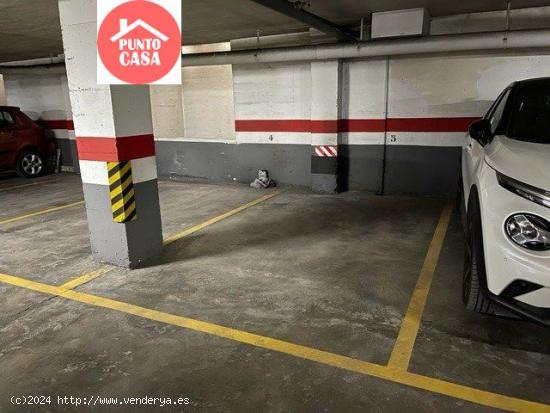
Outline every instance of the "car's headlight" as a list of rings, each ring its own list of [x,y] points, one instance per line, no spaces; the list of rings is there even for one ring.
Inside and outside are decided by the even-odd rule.
[[[524,198],[543,206],[550,208],[550,192],[537,188],[525,183],[523,183],[514,179],[497,172],[497,178],[500,185],[506,189]]]
[[[546,251],[550,250],[550,223],[541,217],[530,214],[522,213],[524,214],[515,214],[508,218],[505,224],[505,230],[509,238],[515,243],[521,247],[537,251]]]

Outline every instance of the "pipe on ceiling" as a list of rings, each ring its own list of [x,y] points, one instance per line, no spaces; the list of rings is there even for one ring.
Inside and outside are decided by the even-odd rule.
[[[0,68],[8,67],[18,67],[16,68],[27,67],[40,66],[53,65],[65,62],[65,58],[64,54],[58,54],[60,55],[48,57],[18,61],[7,62],[5,63],[0,63]]]
[[[418,55],[440,53],[494,51],[541,49],[545,48],[550,50],[550,29],[537,30],[451,35],[443,35],[406,39],[392,39],[343,44],[334,44],[237,51],[193,54],[183,55],[182,67],[233,64],[276,63],[306,61],[314,61],[407,55]],[[63,63],[44,66],[0,66],[0,73],[4,74],[17,73],[60,73],[66,71]]]
[[[182,66],[203,66],[233,64],[275,63],[305,61],[314,61],[407,55],[458,52],[495,51],[503,50],[550,48],[550,30],[536,30],[471,34],[431,36],[418,38],[381,40],[353,43],[279,48],[235,51],[184,55],[182,61]]]
[[[0,74],[9,76],[10,75],[66,75],[66,69],[64,63],[57,63],[55,64],[46,65],[28,66],[0,66]]]

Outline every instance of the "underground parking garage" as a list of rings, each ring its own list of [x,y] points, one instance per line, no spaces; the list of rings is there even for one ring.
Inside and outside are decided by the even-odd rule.
[[[23,0],[0,2],[0,388],[0,412],[223,411],[343,412],[374,411],[550,411],[550,2],[537,0],[438,2],[411,0],[370,1],[208,0],[165,1]]]

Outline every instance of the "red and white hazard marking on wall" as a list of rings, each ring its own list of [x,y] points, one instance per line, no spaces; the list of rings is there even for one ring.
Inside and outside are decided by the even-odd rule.
[[[337,148],[338,147],[334,146],[322,145],[324,146],[316,146],[315,148],[315,152],[316,156],[323,157],[337,157]]]

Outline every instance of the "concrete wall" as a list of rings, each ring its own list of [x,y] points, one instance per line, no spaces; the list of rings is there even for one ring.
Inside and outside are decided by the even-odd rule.
[[[550,56],[507,55],[503,56],[439,56],[420,58],[393,58],[390,63],[388,101],[388,119],[435,119],[446,120],[441,124],[424,125],[419,128],[412,122],[406,127],[388,132],[386,186],[389,191],[394,192],[445,193],[450,193],[456,189],[460,159],[460,147],[464,142],[465,132],[449,123],[454,119],[468,119],[482,116],[499,93],[513,81],[533,77],[550,76]]]
[[[338,130],[340,185],[344,189],[391,193],[452,194],[457,188],[460,150],[469,121],[483,115],[494,98],[513,80],[550,75],[550,56],[527,54],[458,55],[345,61],[342,65],[340,115]],[[151,95],[160,175],[203,177],[218,180],[248,182],[254,178],[258,169],[268,169],[274,179],[286,184],[309,186],[311,181],[312,108],[311,63],[297,63],[185,69],[183,87],[153,87]],[[47,120],[70,120],[65,78],[9,76],[6,80],[8,103],[20,106],[35,118]],[[60,142],[71,142],[71,131],[53,129]],[[74,154],[63,157],[74,163]]]
[[[165,140],[180,139],[184,134],[183,100],[182,85],[150,85],[151,107],[155,138]]]
[[[184,113],[184,134],[180,136],[187,140],[215,142],[231,140],[235,140],[234,124],[235,120],[232,65],[219,65],[221,66],[197,67],[186,67],[182,70]],[[230,42],[205,45],[183,46],[183,53],[199,53],[227,51],[231,50]]]
[[[154,85],[150,86],[151,94],[151,102],[155,139],[162,141],[184,141],[188,139],[210,141],[226,141],[235,139],[234,125],[235,119],[233,97],[233,85],[231,64],[221,66],[203,67],[197,68],[191,67],[182,69],[183,86],[179,85]]]
[[[209,141],[235,139],[234,126],[235,116],[234,112],[232,78],[232,69],[230,64],[221,66],[201,67],[188,67],[183,69],[183,92],[185,128],[184,138],[207,140]]]
[[[344,62],[341,90],[342,107],[339,132],[340,180],[343,188],[390,193],[453,194],[457,187],[460,151],[468,124],[474,119],[483,115],[494,98],[512,81],[530,77],[550,75],[549,57],[528,55],[493,55],[489,56],[445,56],[378,59]],[[307,63],[233,66],[236,141],[229,133],[224,143],[204,144],[198,140],[179,145],[158,143],[161,173],[243,181],[252,180],[258,167],[270,170],[273,178],[287,184],[308,185],[310,178],[309,147],[311,143],[311,65]],[[206,87],[202,92],[208,95],[209,91]]]
[[[34,120],[53,120],[70,119],[70,108],[66,107],[66,102],[65,94],[67,81],[65,76],[9,75],[5,75],[5,84],[7,95],[7,100],[9,105],[20,106],[24,111],[28,115]]]
[[[383,128],[365,126],[361,128],[354,127],[342,128],[340,135],[340,146],[339,150],[340,162],[340,189],[366,190],[378,193],[382,191],[383,166],[385,132]],[[342,105],[341,118],[351,120],[375,120],[386,119],[386,100],[388,59],[382,58],[360,61],[347,62],[343,65],[342,88]]]
[[[292,115],[298,110],[298,117],[309,117],[310,90],[303,91],[304,83],[310,81],[309,63],[297,67],[272,65],[259,68],[222,66],[206,68],[184,68],[184,93],[185,133],[181,139],[157,140],[158,167],[161,175],[178,175],[244,182],[250,182],[260,169],[267,169],[282,182],[309,186],[310,152],[309,147],[292,145],[292,140],[296,140],[296,133],[236,133],[235,118],[260,118],[264,117],[278,119],[286,113]],[[296,103],[296,93],[304,94],[300,103]],[[309,132],[302,135],[309,140]]]

